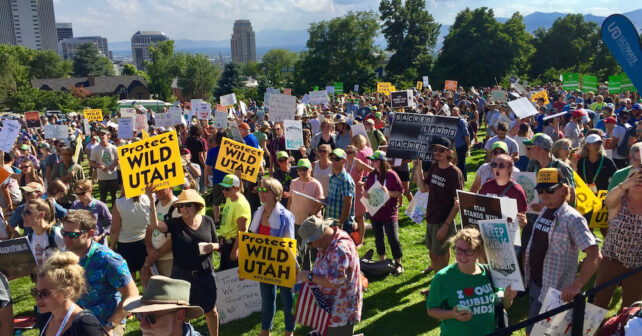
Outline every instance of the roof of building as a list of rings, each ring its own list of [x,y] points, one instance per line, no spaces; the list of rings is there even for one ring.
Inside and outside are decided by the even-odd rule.
[[[69,91],[81,86],[93,94],[110,93],[116,92],[117,88],[121,86],[128,88],[137,81],[142,85],[147,86],[145,79],[141,76],[106,76],[102,77],[94,77],[94,86],[89,85],[88,77],[40,79],[32,80],[31,83],[32,87],[40,89],[47,89],[57,91],[65,89]]]
[[[160,31],[138,31],[133,35],[143,35],[156,36],[160,35],[165,36],[165,33],[164,33]]]

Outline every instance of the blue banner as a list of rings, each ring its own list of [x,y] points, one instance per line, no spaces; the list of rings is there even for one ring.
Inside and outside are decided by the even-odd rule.
[[[636,88],[638,92],[642,92],[642,45],[636,29],[629,19],[620,14],[615,14],[606,18],[601,27],[601,36],[602,40],[607,46],[613,55]]]

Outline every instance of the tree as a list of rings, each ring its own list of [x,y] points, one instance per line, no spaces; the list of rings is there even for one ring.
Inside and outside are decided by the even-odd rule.
[[[72,62],[68,60],[64,62],[58,54],[50,50],[36,51],[34,49],[34,53],[28,64],[30,68],[30,78],[37,79],[68,77],[72,69]]]
[[[294,88],[297,93],[307,92],[315,86],[321,86],[335,82],[343,82],[344,88],[350,88],[357,83],[363,88],[375,86],[374,69],[383,62],[383,52],[373,44],[379,28],[376,15],[372,12],[367,12],[350,12],[344,16],[311,24],[308,30],[309,38],[306,44],[306,49],[300,54],[294,70]]]
[[[248,61],[248,62],[242,64],[241,67],[241,74],[244,76],[256,78],[257,77],[263,73],[261,66],[261,63],[256,62],[252,61]]]
[[[199,54],[194,55],[190,54],[184,54],[184,65],[178,77],[178,85],[181,87],[183,96],[187,99],[197,98],[198,99],[208,99],[214,88],[221,74],[221,71],[219,67],[211,63],[205,55]]]
[[[157,94],[159,99],[166,101],[170,99],[171,95],[171,84],[174,78],[180,74],[180,64],[174,56],[174,40],[167,40],[149,46],[151,61],[144,61],[143,64],[149,76],[149,80],[148,87],[153,94]]]
[[[113,66],[110,60],[106,57],[102,55],[94,44],[90,42],[87,42],[79,45],[75,56],[73,60],[73,74],[77,77],[85,77],[91,74],[98,76],[114,75]]]
[[[411,81],[418,79],[417,68],[425,69],[426,62],[431,62],[430,51],[435,46],[441,25],[435,21],[431,14],[426,9],[425,0],[407,0],[402,4],[402,0],[382,0],[379,7],[382,24],[382,32],[387,42],[386,51],[393,52],[386,67],[387,76],[392,77],[401,75],[403,79]],[[406,75],[413,76],[408,79]]]
[[[523,17],[519,12],[515,12],[503,25],[504,31],[511,39],[511,47],[509,51],[512,61],[507,75],[522,74],[527,74],[529,67],[529,58],[535,50],[532,44],[533,36],[526,31],[526,26],[523,21]]]
[[[215,97],[220,97],[220,96],[232,93],[244,87],[244,82],[240,76],[240,64],[231,62],[227,64],[218,82],[218,86],[213,92]]]
[[[293,72],[289,70],[293,68],[298,58],[297,53],[286,49],[272,49],[263,55],[261,64],[265,75],[270,84],[275,87],[287,87],[289,82],[290,84],[293,79]]]

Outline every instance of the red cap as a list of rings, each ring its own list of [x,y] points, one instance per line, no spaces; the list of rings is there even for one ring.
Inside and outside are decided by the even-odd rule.
[[[604,121],[604,123],[609,124],[616,124],[616,119],[613,117],[607,117]]]
[[[181,156],[182,155],[191,154],[191,151],[190,150],[186,148],[182,148],[180,151]]]
[[[572,113],[572,117],[579,117],[587,115],[585,114],[587,113],[583,110],[574,110]]]
[[[250,130],[250,128],[248,124],[244,122],[245,123],[240,123],[238,126],[239,129],[243,129]]]

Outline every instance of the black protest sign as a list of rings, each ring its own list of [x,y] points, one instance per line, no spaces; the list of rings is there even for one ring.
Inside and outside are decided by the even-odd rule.
[[[20,238],[2,241],[0,241],[0,272],[4,274],[7,278],[16,278],[29,275],[36,269],[36,261],[26,236]]]
[[[404,91],[400,91],[390,92],[391,100],[391,107],[394,109],[398,109],[403,108],[409,106],[409,99],[412,99],[412,94],[409,94],[407,90],[406,92],[404,89]]]
[[[496,197],[466,192],[458,190],[457,193],[460,205],[460,212],[462,223],[462,227],[465,228],[471,226],[477,226],[479,220],[502,219],[501,203],[500,199]]]
[[[410,113],[394,113],[390,134],[390,138],[387,151],[387,156],[391,158],[412,159],[420,158],[425,161],[432,161],[432,152],[430,144],[434,137],[448,137],[453,143],[457,130],[459,118],[453,117],[438,116]]]

